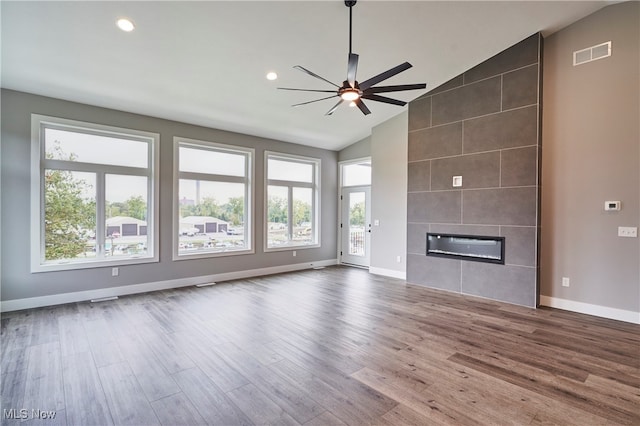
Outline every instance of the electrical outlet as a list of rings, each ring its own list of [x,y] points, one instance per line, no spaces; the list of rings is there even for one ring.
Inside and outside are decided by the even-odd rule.
[[[637,227],[618,227],[618,236],[621,237],[629,237],[636,238],[637,236]]]
[[[119,268],[115,267],[113,267],[111,273],[112,271],[112,276],[115,277],[119,275]]]
[[[297,256],[297,252],[295,251],[293,251],[293,257],[296,257]]]
[[[401,261],[401,256],[397,256],[396,258],[396,262],[399,263],[401,263],[402,259]]]
[[[569,287],[570,285],[570,279],[567,277],[562,277],[562,286],[565,287]]]

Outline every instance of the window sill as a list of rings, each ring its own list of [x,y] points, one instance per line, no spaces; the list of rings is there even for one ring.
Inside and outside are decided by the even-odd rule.
[[[82,261],[39,264],[31,266],[31,273],[41,273],[63,271],[67,271],[87,269],[92,269],[110,267],[118,267],[130,265],[153,263],[159,262],[158,256],[145,256],[147,257],[125,258],[121,258],[109,260],[91,261]]]

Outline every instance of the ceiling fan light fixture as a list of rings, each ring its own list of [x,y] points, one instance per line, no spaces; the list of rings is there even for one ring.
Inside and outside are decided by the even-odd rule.
[[[360,98],[360,94],[357,90],[353,89],[349,90],[346,90],[341,93],[340,96],[343,100],[348,101],[354,101]]]

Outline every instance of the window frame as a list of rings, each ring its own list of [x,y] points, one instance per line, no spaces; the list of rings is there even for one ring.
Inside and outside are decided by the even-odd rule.
[[[31,113],[31,151],[30,220],[31,224],[30,235],[30,272],[34,273],[107,267],[159,262],[159,147],[160,135],[156,133]],[[45,195],[44,186],[45,173],[48,169],[95,173],[96,177],[96,253],[104,254],[104,245],[98,245],[97,235],[106,234],[106,193],[105,176],[110,174],[117,175],[142,176],[147,177],[147,255],[136,257],[115,257],[111,258],[101,257],[96,260],[62,261],[58,263],[45,263]],[[112,137],[147,143],[148,168],[79,162],[45,158],[45,132],[47,128],[100,136]]]
[[[338,182],[340,188],[364,187],[371,186],[372,174],[371,175],[368,184],[361,184],[345,185],[344,182],[345,177],[345,173],[344,169],[346,167],[368,163],[370,168],[372,165],[371,157],[365,157],[356,159],[347,160],[339,162],[339,173]]]
[[[272,151],[265,151],[264,156],[264,214],[263,221],[264,225],[263,240],[263,248],[264,252],[290,251],[294,250],[318,248],[321,247],[321,219],[320,215],[321,185],[321,159],[317,158],[288,154]],[[311,210],[312,218],[314,240],[314,244],[288,244],[285,246],[269,247],[269,243],[268,190],[269,186],[284,186],[288,188],[288,219],[287,229],[290,240],[293,233],[293,200],[292,196],[293,192],[293,188],[310,188],[312,191],[312,206]],[[294,162],[305,164],[311,164],[313,168],[312,183],[295,181],[268,179],[268,163],[271,158],[276,160]]]
[[[173,193],[172,260],[176,261],[253,254],[255,253],[254,223],[255,219],[254,210],[254,167],[255,149],[251,148],[183,137],[174,136],[173,141]],[[180,240],[179,235],[180,204],[179,183],[181,178],[191,179],[199,176],[203,180],[213,182],[244,183],[245,205],[245,241],[247,248],[241,250],[225,251],[208,251],[179,254],[179,247]],[[246,173],[244,177],[228,175],[212,174],[193,172],[181,172],[179,168],[179,149],[182,146],[198,149],[199,146],[209,151],[215,151],[245,156],[245,167]],[[213,175],[217,179],[210,179]]]

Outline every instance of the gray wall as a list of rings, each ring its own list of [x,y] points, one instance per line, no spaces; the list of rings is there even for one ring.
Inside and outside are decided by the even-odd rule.
[[[636,312],[640,312],[640,246],[638,238],[617,237],[617,226],[638,226],[640,222],[640,106],[640,3],[628,2],[606,7],[545,39],[542,187],[541,288],[542,296]],[[572,67],[572,52],[612,40],[612,57]],[[603,206],[607,200],[622,200],[622,211],[605,213]],[[561,287],[561,277],[570,277],[570,287]]]
[[[538,163],[539,149],[539,109],[541,36],[536,34],[460,75],[411,103],[409,107],[408,178],[408,232],[407,281],[445,290],[475,295],[532,307],[537,304],[538,257],[537,250],[539,183]],[[425,256],[427,231],[466,234],[505,236],[506,264],[502,265],[430,257]],[[452,187],[452,176],[462,175],[462,189]]]
[[[337,152],[324,150],[190,125],[181,123],[6,90],[2,90],[1,200],[2,270],[2,301],[49,295],[208,275],[284,265],[336,259],[337,163]],[[111,277],[111,267],[31,274],[29,270],[30,148],[30,113],[35,113],[113,126],[156,132],[161,135],[160,152],[160,263],[122,266],[118,277]],[[172,146],[174,135],[184,137],[255,148],[255,201],[254,205],[256,254],[204,259],[172,261]],[[321,247],[314,249],[297,249],[297,257],[293,257],[291,251],[263,253],[263,157],[266,150],[316,157],[322,159],[321,182]]]
[[[370,272],[404,278],[406,269],[406,229],[407,195],[407,178],[406,163],[407,155],[408,113],[404,111],[393,118],[373,128],[371,140],[372,176],[371,199],[371,221],[379,220],[379,226],[372,226],[370,268]],[[396,260],[400,255],[400,263]]]
[[[338,161],[345,161],[369,157],[371,156],[371,136],[369,136],[353,144],[348,146],[341,150],[338,154]]]

